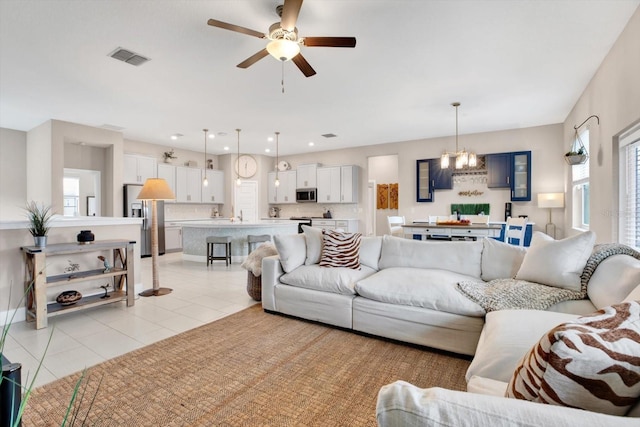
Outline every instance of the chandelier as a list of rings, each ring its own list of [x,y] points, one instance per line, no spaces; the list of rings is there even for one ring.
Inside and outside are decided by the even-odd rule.
[[[465,148],[460,151],[458,148],[458,108],[460,104],[458,101],[451,104],[455,108],[456,114],[456,123],[455,136],[456,150],[453,154],[445,150],[441,156],[441,168],[446,170],[450,165],[450,156],[455,156],[455,169],[461,169],[467,166],[470,167],[475,167],[477,164],[477,157],[475,153],[471,152],[467,152]]]

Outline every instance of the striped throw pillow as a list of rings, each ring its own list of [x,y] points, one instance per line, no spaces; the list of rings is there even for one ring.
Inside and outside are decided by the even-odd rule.
[[[321,259],[319,265],[323,267],[345,267],[355,269],[360,269],[359,250],[362,236],[361,233],[345,233],[332,230],[323,230],[323,243]]]
[[[516,369],[507,389],[506,396],[536,402],[577,408],[614,415],[623,415],[640,399],[640,301],[632,301],[604,308],[596,313],[559,325],[547,333],[527,354]]]

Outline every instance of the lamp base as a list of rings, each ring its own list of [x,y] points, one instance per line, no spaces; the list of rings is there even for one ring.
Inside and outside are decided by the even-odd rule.
[[[155,296],[159,296],[166,295],[172,292],[172,288],[165,288],[161,287],[157,289],[150,289],[140,292],[139,295],[144,297]]]
[[[553,237],[555,240],[556,238],[556,228],[555,224],[551,223],[547,223],[545,227],[545,233],[551,237]]]

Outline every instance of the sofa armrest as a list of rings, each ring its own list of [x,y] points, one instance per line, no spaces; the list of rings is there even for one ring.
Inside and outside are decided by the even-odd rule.
[[[602,414],[583,410],[494,396],[476,394],[439,388],[421,389],[403,381],[398,381],[380,388],[376,413],[379,426],[461,426],[465,425],[498,427],[529,426],[575,426],[579,425],[629,427],[638,425],[638,418],[622,417]]]
[[[279,278],[284,274],[280,261],[279,255],[277,255],[262,258],[262,303],[263,309],[276,311],[275,300],[275,285],[279,282]]]

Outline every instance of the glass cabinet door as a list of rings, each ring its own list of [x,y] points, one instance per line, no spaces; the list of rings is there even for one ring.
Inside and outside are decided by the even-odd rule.
[[[417,202],[433,202],[433,192],[431,187],[430,170],[430,163],[428,159],[422,160],[416,160],[417,172]]]
[[[511,188],[512,192],[511,197],[512,201],[531,201],[531,186],[530,175],[531,177],[530,151],[527,152],[520,152],[512,153],[512,157],[513,161],[512,166],[512,173]]]

